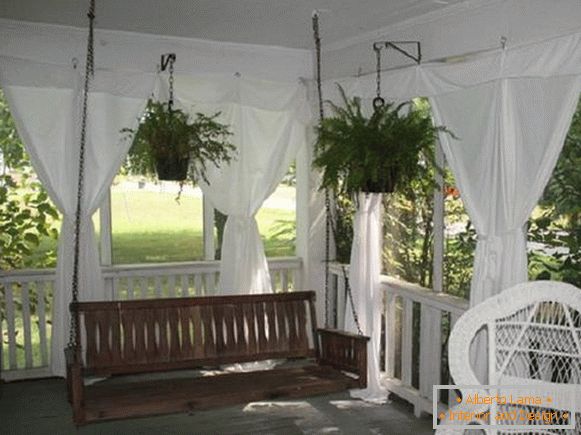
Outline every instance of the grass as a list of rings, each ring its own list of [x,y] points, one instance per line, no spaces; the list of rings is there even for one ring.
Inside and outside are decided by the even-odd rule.
[[[190,261],[203,259],[203,221],[202,200],[200,196],[183,195],[179,203],[175,202],[175,192],[133,191],[122,191],[114,190],[112,194],[113,252],[113,263],[123,264],[155,262]],[[279,256],[294,255],[295,211],[277,208],[262,208],[257,216],[260,231],[262,235],[267,256]]]
[[[112,188],[113,264],[122,264],[191,261],[203,259],[203,216],[201,196],[185,193],[178,204],[175,199],[177,191],[172,189],[157,190],[129,190],[118,188]],[[267,257],[290,256],[295,255],[295,211],[284,207],[276,206],[294,199],[294,188],[281,186],[271,198],[270,206],[263,207],[256,215]],[[33,254],[33,258],[39,258],[47,251],[56,249],[56,240],[44,239],[37,251]],[[98,233],[100,224],[95,218],[95,225]]]

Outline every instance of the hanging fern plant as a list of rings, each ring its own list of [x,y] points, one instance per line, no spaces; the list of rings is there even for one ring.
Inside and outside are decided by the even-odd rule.
[[[425,169],[426,163],[435,163],[429,149],[439,131],[448,131],[443,127],[435,127],[427,113],[420,111],[410,102],[397,105],[389,103],[377,108],[369,118],[363,115],[360,98],[348,99],[343,89],[338,86],[345,106],[340,107],[330,102],[334,115],[322,120],[317,129],[318,137],[315,147],[314,166],[323,171],[322,188],[328,188],[351,195],[358,192],[381,193],[392,193],[400,184],[412,181]]]
[[[170,108],[169,103],[160,102],[149,99],[145,111],[136,130],[128,129],[122,131],[131,134],[133,142],[129,152],[127,165],[130,172],[145,175],[157,175],[160,180],[169,180],[182,181],[189,177],[195,184],[201,180],[207,181],[207,164],[211,163],[218,167],[223,163],[227,163],[231,161],[236,147],[227,140],[231,134],[227,126],[220,123],[216,120],[220,113],[208,116],[198,112],[193,121],[188,114],[178,109]]]

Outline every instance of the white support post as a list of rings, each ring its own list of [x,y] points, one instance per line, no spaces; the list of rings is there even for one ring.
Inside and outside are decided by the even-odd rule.
[[[109,188],[99,210],[100,226],[100,254],[101,266],[108,266],[112,265],[112,221],[111,198],[111,192]],[[110,279],[105,279],[105,294],[109,296],[111,299],[115,299],[113,287],[113,281]]]
[[[208,198],[204,194],[203,199],[203,233],[204,255],[204,260],[209,261],[215,260],[215,248],[214,225],[214,208]]]
[[[438,186],[434,191],[433,231],[434,232],[433,253],[433,283],[432,287],[435,292],[443,292],[443,271],[444,249],[444,179],[443,175],[436,170],[436,182]],[[445,165],[445,157],[439,140],[437,140],[435,146],[435,160],[438,167],[444,169]]]
[[[312,161],[313,145],[315,141],[315,126],[318,121],[315,117],[312,122],[306,127],[306,146],[299,150],[296,161],[297,177],[297,247],[296,254],[303,260],[303,277],[301,281],[305,289],[313,289],[317,291],[316,305],[317,323],[323,326],[325,313],[324,273],[325,267],[324,263],[325,257],[325,214],[324,193],[318,189],[320,184],[320,174],[312,170]],[[304,79],[303,82],[306,88],[308,99],[311,104],[313,114],[317,113],[317,96],[313,80]],[[334,258],[334,246],[331,242],[331,258]]]

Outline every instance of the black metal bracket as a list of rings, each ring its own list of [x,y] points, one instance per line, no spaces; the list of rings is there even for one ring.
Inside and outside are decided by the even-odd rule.
[[[421,48],[421,43],[418,41],[378,41],[373,43],[373,48],[375,51],[379,51],[384,48],[387,49],[391,48],[399,52],[405,56],[413,60],[420,65],[422,57]],[[401,46],[406,46],[411,45],[415,46],[416,52],[415,54],[410,53],[410,52]]]
[[[160,71],[165,71],[170,63],[171,62],[175,62],[176,60],[176,54],[174,53],[170,53],[162,55],[161,56]]]

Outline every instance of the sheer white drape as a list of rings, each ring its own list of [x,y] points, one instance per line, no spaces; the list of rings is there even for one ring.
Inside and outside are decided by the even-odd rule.
[[[441,135],[441,141],[448,161],[456,178],[464,202],[478,235],[470,302],[472,306],[515,284],[527,280],[526,235],[524,226],[550,177],[560,152],[579,98],[579,78],[572,77],[504,79],[449,94],[433,97],[432,106],[436,122],[447,126],[460,140],[456,140],[445,134]]]
[[[271,291],[271,282],[263,244],[259,233],[255,216],[264,201],[274,191],[289,167],[299,148],[304,146],[306,138],[306,125],[309,115],[304,89],[300,84],[284,84],[251,80],[238,77],[205,78],[177,77],[176,82],[176,94],[180,105],[191,112],[202,111],[208,114],[221,112],[220,121],[230,126],[233,135],[230,140],[237,146],[236,155],[232,162],[219,168],[209,165],[208,178],[209,184],[201,182],[202,190],[216,208],[228,216],[221,250],[220,287],[221,294],[267,293]]]
[[[31,63],[24,64],[16,62],[0,66],[0,82],[7,98],[20,135],[39,178],[63,217],[59,238],[55,289],[52,306],[51,369],[54,375],[65,376],[65,365],[63,351],[68,339],[73,253],[75,212],[77,199],[80,123],[82,97],[81,80],[77,70]],[[109,299],[111,295],[105,293],[93,223],[91,217],[99,206],[121,164],[130,144],[120,132],[123,127],[135,127],[139,113],[143,110],[146,96],[153,88],[153,77],[145,78],[139,87],[133,82],[130,87],[125,86],[128,77],[118,78],[105,72],[101,77],[97,76],[94,88],[89,97],[84,190],[82,201],[82,211],[79,265],[79,298],[84,301]],[[121,87],[127,96],[118,95]],[[23,74],[18,74],[18,69],[24,67]]]
[[[433,97],[432,106],[436,121],[446,126],[458,136],[458,141],[446,135],[441,135],[441,143],[457,181],[465,206],[478,234],[469,305],[474,306],[507,288],[527,280],[526,223],[552,173],[560,152],[579,98],[580,80],[574,77],[504,79],[449,94]],[[473,364],[482,381],[486,383],[486,343],[483,335],[475,341],[472,356]]]
[[[382,247],[382,194],[369,194],[361,193],[358,197],[358,201],[353,228],[354,234],[350,260],[349,279],[353,302],[353,308],[347,299],[345,314],[345,330],[358,334],[357,326],[354,319],[353,310],[357,316],[362,333],[370,337],[368,344],[368,384],[366,389],[352,390],[351,396],[383,404],[387,399],[387,390],[380,384],[380,335],[376,332],[381,330],[382,294],[379,289],[381,269]]]

